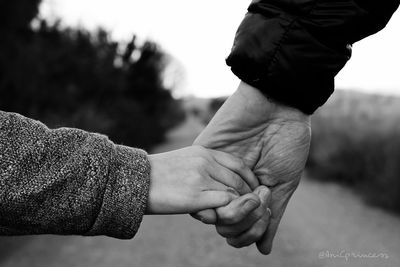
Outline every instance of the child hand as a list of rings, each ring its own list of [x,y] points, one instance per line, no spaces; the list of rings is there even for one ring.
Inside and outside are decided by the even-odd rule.
[[[225,206],[240,195],[252,192],[252,189],[258,186],[258,180],[249,168],[245,165],[243,161],[223,152],[207,149],[200,146],[193,146],[165,153],[149,155],[151,167],[150,189],[147,210],[147,214],[174,214],[191,213],[207,209]]]

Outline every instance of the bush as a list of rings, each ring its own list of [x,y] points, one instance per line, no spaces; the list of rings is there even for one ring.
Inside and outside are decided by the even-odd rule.
[[[313,136],[309,160],[307,166],[312,178],[327,181],[337,181],[350,186],[365,196],[368,201],[400,213],[400,109],[400,99],[392,97],[377,96],[348,92],[339,92],[313,117]]]
[[[162,141],[166,131],[183,119],[184,114],[179,102],[172,97],[170,90],[163,85],[163,71],[168,62],[164,54],[155,43],[149,42],[139,45],[134,38],[126,45],[110,40],[108,33],[101,29],[94,33],[81,29],[63,28],[57,23],[50,25],[45,21],[36,20],[35,29],[30,26],[32,20],[36,16],[39,0],[23,1],[8,1],[2,4],[1,14],[9,14],[4,17],[7,27],[0,27],[0,109],[19,113],[42,121],[51,127],[70,126],[106,134],[115,142],[148,149],[155,144]],[[31,4],[24,6],[25,1]]]

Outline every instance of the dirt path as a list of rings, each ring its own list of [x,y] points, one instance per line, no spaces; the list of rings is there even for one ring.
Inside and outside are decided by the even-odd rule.
[[[400,218],[388,214],[378,209],[367,206],[348,190],[334,184],[321,184],[304,178],[290,203],[280,228],[272,255],[268,256],[261,256],[254,247],[237,250],[226,245],[223,239],[216,235],[213,227],[202,225],[188,216],[149,216],[144,219],[141,229],[135,239],[130,241],[121,241],[109,238],[55,237],[51,236],[8,238],[0,238],[0,266],[12,267],[36,266],[40,267],[55,266],[92,266],[101,267],[106,266],[161,267],[216,267],[289,266],[303,267],[322,266],[384,266],[396,267],[400,266]],[[189,145],[202,127],[192,119],[169,134],[169,142],[157,148],[157,152]],[[327,250],[332,254],[338,254],[342,251],[349,253],[365,254],[374,253],[385,253],[389,258],[361,258],[349,257],[347,261],[343,258],[320,258],[319,253]]]

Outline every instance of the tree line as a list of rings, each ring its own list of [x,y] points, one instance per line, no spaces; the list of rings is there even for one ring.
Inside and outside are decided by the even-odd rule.
[[[1,1],[0,6],[0,110],[16,112],[41,121],[52,127],[66,126],[79,128],[108,135],[114,142],[147,149],[162,141],[166,131],[183,119],[184,114],[179,102],[172,97],[170,88],[166,88],[163,82],[163,72],[168,63],[167,57],[157,44],[149,41],[139,44],[135,36],[126,44],[113,41],[107,31],[100,29],[94,33],[80,28],[68,28],[60,26],[59,22],[51,23],[37,18],[40,0],[20,0],[16,1]],[[31,27],[34,20],[36,27]]]

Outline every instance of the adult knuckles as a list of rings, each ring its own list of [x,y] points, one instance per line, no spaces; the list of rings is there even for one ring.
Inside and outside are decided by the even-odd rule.
[[[240,220],[241,211],[238,211],[234,209],[230,208],[224,208],[219,210],[219,216],[222,221],[227,224],[234,224],[239,222]]]
[[[223,237],[228,238],[234,237],[236,233],[224,226],[218,226],[217,224],[216,229],[217,233]]]
[[[229,238],[226,240],[228,244],[229,245],[235,248],[239,248],[243,247],[243,245],[235,240],[236,239],[231,239]]]
[[[259,227],[255,226],[257,227],[255,227],[249,231],[248,235],[248,239],[252,240],[254,242],[258,241],[262,236],[264,233],[264,232],[263,228]]]
[[[251,216],[252,216],[257,220],[259,220],[263,218],[267,212],[263,207],[258,207],[258,208],[254,210],[251,214]]]

